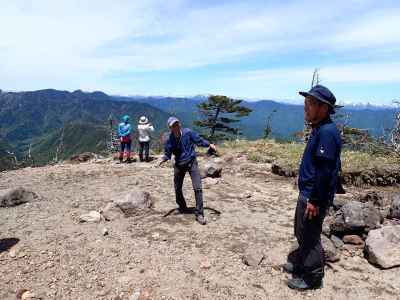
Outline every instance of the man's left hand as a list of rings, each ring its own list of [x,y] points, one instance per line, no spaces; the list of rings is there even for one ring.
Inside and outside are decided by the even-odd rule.
[[[305,213],[306,217],[310,220],[315,217],[319,214],[319,207],[312,204],[308,202],[307,205]]]
[[[217,148],[216,148],[215,144],[210,144],[209,147],[216,152],[217,152]]]

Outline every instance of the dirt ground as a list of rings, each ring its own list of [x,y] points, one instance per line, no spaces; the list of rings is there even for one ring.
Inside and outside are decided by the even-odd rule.
[[[41,200],[11,208],[0,208],[0,239],[20,239],[11,249],[0,249],[0,299],[15,299],[18,291],[25,288],[43,299],[274,299],[400,299],[399,269],[381,270],[370,265],[361,255],[342,254],[339,262],[327,268],[323,289],[303,293],[290,290],[285,284],[289,276],[280,270],[293,241],[293,217],[297,194],[294,181],[271,174],[269,164],[251,163],[243,155],[224,165],[222,179],[207,178],[203,182],[205,206],[221,211],[221,216],[206,209],[207,226],[202,226],[195,222],[194,216],[173,214],[163,217],[175,204],[171,167],[155,168],[153,163],[118,164],[108,159],[79,164],[66,164],[37,168],[30,168],[0,173],[0,189],[22,186],[40,195]],[[155,200],[154,207],[146,213],[109,222],[93,223],[78,223],[78,216],[92,210],[99,210],[112,200],[137,188],[148,191]],[[247,266],[241,260],[247,249],[262,251],[266,257],[258,267]],[[190,181],[186,177],[185,188],[188,203],[194,206],[194,197]],[[105,227],[109,235],[102,235]]]

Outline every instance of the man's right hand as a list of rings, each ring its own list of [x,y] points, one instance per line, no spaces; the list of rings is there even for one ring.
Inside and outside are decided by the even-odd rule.
[[[312,204],[308,202],[307,205],[305,213],[305,216],[310,220],[317,216],[319,213],[319,207]]]

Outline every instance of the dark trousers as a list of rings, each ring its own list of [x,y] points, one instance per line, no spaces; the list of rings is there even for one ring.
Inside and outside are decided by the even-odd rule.
[[[126,142],[122,142],[121,140],[119,158],[121,160],[123,160],[124,151],[125,152],[127,153],[127,158],[130,159],[131,145],[131,141]]]
[[[324,254],[321,242],[322,225],[327,211],[321,209],[318,215],[310,220],[308,218],[305,214],[307,204],[300,195],[297,205],[295,215],[294,232],[300,247],[289,255],[288,260],[293,263],[296,273],[301,276],[308,284],[313,285],[317,284],[324,278],[324,269],[325,261]]]
[[[181,210],[187,208],[187,206],[182,190],[184,179],[187,172],[189,173],[192,181],[192,184],[195,196],[196,204],[195,215],[203,215],[203,197],[201,179],[200,173],[197,160],[193,160],[193,161],[185,165],[181,166],[174,165],[174,183],[176,198],[176,202]]]
[[[145,161],[148,162],[149,160],[149,156],[150,142],[139,142],[139,157],[140,161],[143,161],[143,152],[145,156]]]

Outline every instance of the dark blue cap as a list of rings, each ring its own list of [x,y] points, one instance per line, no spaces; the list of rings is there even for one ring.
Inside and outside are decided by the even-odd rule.
[[[299,94],[305,97],[310,96],[321,102],[328,104],[331,108],[330,113],[333,114],[335,113],[335,109],[338,108],[342,107],[335,104],[336,103],[336,99],[332,92],[327,88],[324,86],[320,85],[316,85],[308,92],[299,92]]]

